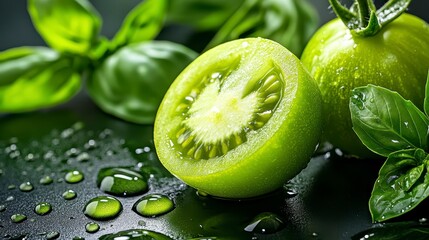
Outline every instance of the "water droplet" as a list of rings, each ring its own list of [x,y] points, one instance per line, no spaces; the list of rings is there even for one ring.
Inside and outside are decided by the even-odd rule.
[[[88,141],[88,142],[84,144],[84,148],[87,150],[92,150],[98,147],[98,146],[95,140],[91,139],[89,140]]]
[[[76,198],[77,195],[75,191],[71,190],[66,190],[68,191],[65,191],[62,195],[63,198],[67,200],[71,200],[75,198]]]
[[[420,224],[421,223],[426,223],[427,222],[427,218],[423,218],[425,217],[419,219]]]
[[[133,196],[145,193],[148,189],[148,185],[146,181],[141,174],[132,170],[118,167],[112,168],[104,168],[99,171],[97,178],[97,184],[100,189],[104,192],[117,196]]]
[[[60,134],[60,136],[63,140],[64,139],[71,137],[74,133],[74,130],[71,128],[66,128],[68,129],[64,129]]]
[[[34,161],[35,159],[35,155],[31,153],[30,153],[26,155],[24,159],[27,161]]]
[[[55,239],[59,238],[60,234],[61,233],[57,232],[53,231],[54,232],[50,232],[46,234],[46,238],[49,240]]]
[[[52,183],[53,183],[53,178],[49,176],[46,176],[42,177],[39,181],[40,184],[44,185],[48,185]]]
[[[88,153],[84,152],[80,153],[76,158],[76,160],[79,162],[85,162],[89,161],[90,157],[90,155]]]
[[[78,156],[78,155],[80,152],[80,150],[76,148],[71,148],[65,152],[65,155],[68,157],[74,157]]]
[[[143,197],[136,202],[133,207],[133,210],[140,215],[146,217],[155,217],[169,212],[173,210],[174,208],[174,202],[168,197],[164,195],[158,194],[151,194]]]
[[[4,205],[0,205],[0,212],[4,212],[6,210],[6,206]]]
[[[16,188],[16,185],[12,184],[11,184],[9,185],[8,186],[8,190],[12,190]]]
[[[103,130],[99,135],[99,138],[104,139],[112,135],[112,130],[108,129]]]
[[[291,188],[287,188],[285,194],[286,192],[286,196],[290,198],[292,197],[296,197],[294,196],[298,195],[298,193],[295,189]]]
[[[203,191],[199,190],[197,190],[196,193],[199,197],[208,197],[209,195],[209,194]]]
[[[77,170],[73,170],[68,172],[67,172],[65,176],[65,181],[68,183],[76,183],[81,182],[84,178],[84,174]]]
[[[44,160],[52,160],[54,157],[54,153],[53,151],[50,151],[46,152],[43,156]]]
[[[34,210],[36,214],[41,215],[45,215],[51,212],[52,211],[52,207],[49,203],[45,202],[42,202],[37,204]]]
[[[27,218],[27,216],[22,214],[13,214],[10,219],[12,219],[10,220],[14,223],[20,223],[26,220]]]
[[[116,233],[104,235],[99,238],[101,240],[137,240],[141,239],[160,240],[172,240],[171,238],[163,234],[156,232],[148,230],[140,229],[131,229],[129,230],[121,231]]]
[[[97,223],[93,222],[90,222],[85,225],[86,232],[90,233],[94,233],[98,231],[100,228],[100,227]]]
[[[88,201],[84,208],[84,214],[88,217],[97,220],[106,220],[114,218],[119,215],[122,210],[122,206],[121,202],[117,199],[113,197],[103,196],[98,196]]]
[[[139,220],[138,223],[139,226],[146,226],[146,222],[143,220]]]
[[[6,199],[6,201],[10,202],[8,201],[13,201],[15,199],[14,196],[8,196]]]
[[[33,185],[29,182],[26,182],[22,183],[19,187],[19,189],[23,192],[29,192],[33,190],[34,189]]]
[[[245,227],[244,230],[248,232],[257,233],[268,234],[277,232],[285,227],[285,226],[284,222],[280,219],[280,217],[273,213],[267,212],[265,212],[258,215],[252,220],[250,224]]]

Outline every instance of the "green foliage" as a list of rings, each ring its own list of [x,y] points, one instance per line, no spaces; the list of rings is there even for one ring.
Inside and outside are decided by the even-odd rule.
[[[73,53],[81,55],[86,55],[96,42],[101,26],[101,19],[98,13],[87,0],[28,0],[28,10],[34,25],[47,44],[57,51]]]
[[[56,105],[69,99],[77,93],[80,88],[81,83],[79,74],[76,70],[72,68],[74,59],[68,56],[64,56],[53,50],[42,47],[23,47],[9,50],[0,53],[0,111],[15,112],[26,111]]]
[[[369,206],[373,221],[380,222],[400,216],[414,208],[429,196],[429,158],[428,149],[429,121],[428,117],[409,101],[404,100],[398,93],[377,86],[369,85],[365,87],[354,88],[350,103],[350,108],[353,128],[360,139],[369,149],[383,156],[387,156],[387,160],[382,167],[374,186],[369,203]],[[424,105],[425,112],[428,113],[429,99],[429,75],[426,84],[426,95]]]
[[[164,19],[166,12],[167,5],[166,0],[146,0],[141,3],[137,6],[128,14],[123,23],[121,27],[118,31],[113,40],[113,44],[114,44],[116,48],[129,44],[153,39],[158,34],[161,29],[163,25]]]
[[[302,0],[245,0],[238,10],[233,14],[219,30],[207,47],[207,49],[228,41],[240,38],[253,37],[259,37],[271,39],[283,45],[296,55],[299,56],[303,50],[306,44],[316,29],[318,20],[314,9],[306,1]]]
[[[197,0],[169,0],[168,15],[168,22],[172,23],[188,25],[193,27],[198,30],[203,31],[213,30],[215,31],[220,28],[235,11],[242,5],[245,0],[203,0],[205,1]]]
[[[121,118],[132,122],[149,124],[153,123],[156,112],[161,101],[165,93],[172,82],[181,71],[191,62],[197,57],[197,53],[181,45],[169,42],[157,41],[147,42],[132,44],[122,48],[107,58],[100,67],[96,69],[92,76],[88,81],[88,90],[93,99],[104,111]]]

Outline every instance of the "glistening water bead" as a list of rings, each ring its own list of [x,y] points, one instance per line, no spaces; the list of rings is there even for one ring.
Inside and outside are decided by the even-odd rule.
[[[48,185],[52,183],[53,181],[52,177],[48,176],[43,176],[45,177],[42,177],[39,181],[40,184],[44,185]]]
[[[98,231],[100,228],[100,227],[97,223],[93,222],[90,222],[85,225],[86,232],[90,233],[94,233]]]
[[[68,191],[65,191],[62,195],[63,198],[67,200],[71,200],[75,198],[76,198],[77,195],[75,191],[71,190],[66,190]]]
[[[13,214],[11,217],[11,221],[14,223],[20,223],[26,220],[27,218],[27,216],[22,214]]]
[[[33,190],[34,189],[33,185],[29,182],[25,182],[21,184],[20,183],[19,189],[23,192],[28,192]]]
[[[34,210],[36,214],[41,215],[45,215],[51,212],[52,211],[52,207],[49,203],[45,202],[40,202],[42,203],[37,204]]]
[[[171,211],[174,209],[174,203],[171,199],[164,195],[156,194],[152,194],[145,196],[140,199],[134,204],[133,209],[135,212],[142,216],[147,217],[153,217],[161,215]]]
[[[129,230],[121,231],[116,233],[104,235],[99,238],[99,240],[143,240],[147,239],[148,240],[172,240],[171,238],[163,234],[156,232],[148,230],[140,229],[131,229]]]
[[[84,208],[84,214],[88,217],[92,219],[99,220],[107,220],[112,219],[119,215],[122,210],[122,206],[121,202],[117,199],[113,197],[105,196],[98,196],[88,201]]]
[[[100,189],[104,192],[117,196],[133,196],[145,193],[148,189],[148,185],[147,182],[141,174],[135,171],[126,168],[116,167],[111,168],[104,168],[99,171],[97,178],[97,184]]]
[[[245,231],[255,233],[269,234],[277,232],[284,228],[285,226],[284,222],[281,220],[279,216],[273,213],[268,212],[264,212],[256,216],[244,229]]]
[[[81,182],[84,178],[84,174],[77,170],[73,170],[68,172],[67,172],[65,176],[65,181],[68,183],[76,183]]]

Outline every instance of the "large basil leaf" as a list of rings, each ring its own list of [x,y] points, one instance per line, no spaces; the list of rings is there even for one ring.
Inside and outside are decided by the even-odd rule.
[[[304,48],[307,42],[317,28],[318,19],[315,9],[305,0],[246,0],[243,4],[228,20],[217,33],[213,39],[206,48],[211,48],[222,43],[235,39],[247,37],[261,37],[271,39],[283,45],[296,55],[299,56]]]
[[[146,0],[141,3],[132,10],[126,17],[121,27],[113,39],[113,43],[116,47],[120,47],[127,44],[139,42],[148,40],[152,40],[159,32],[163,26],[164,20],[166,13],[167,5],[166,0]]]
[[[381,87],[372,85],[369,85],[364,87],[360,87],[353,90],[350,102],[350,107],[353,129],[365,146],[374,152],[383,156],[387,156],[391,153],[400,150],[410,148],[419,148],[427,150],[428,148],[427,131],[428,133],[429,120],[413,103],[404,99],[397,93]]]
[[[380,170],[378,179],[377,179],[373,189],[369,203],[369,206],[373,221],[381,222],[401,215],[413,209],[422,201],[429,196],[429,179],[427,154],[421,149],[408,149],[395,152],[389,155],[386,161]]]
[[[80,75],[72,69],[74,60],[61,55],[55,51],[44,47],[22,47],[8,50],[0,53],[0,112],[18,112],[32,110],[52,106],[63,102],[69,99],[79,91],[81,84]]]
[[[172,82],[178,75],[192,60],[196,58],[197,53],[181,45],[170,42],[158,41],[152,41],[125,46],[106,59],[95,71],[87,83],[88,90],[91,96],[98,106],[106,112],[128,121],[146,124],[152,124],[154,120],[157,109],[165,93]]]
[[[96,44],[98,36],[100,30],[101,20],[97,12],[87,0],[28,0],[28,10],[34,25],[47,44],[58,51],[74,53],[82,55],[87,55],[92,46]]]
[[[226,21],[242,4],[245,0],[203,0],[205,1],[197,0],[169,0],[168,15],[168,22],[171,23],[188,25],[200,31],[215,30],[219,29]]]

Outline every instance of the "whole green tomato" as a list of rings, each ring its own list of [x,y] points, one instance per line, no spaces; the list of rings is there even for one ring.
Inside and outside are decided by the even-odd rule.
[[[319,85],[322,94],[324,115],[324,137],[335,146],[350,154],[365,157],[372,156],[371,152],[362,144],[352,129],[349,107],[350,91],[356,87],[371,84],[382,86],[398,92],[405,98],[410,100],[418,106],[422,106],[424,98],[424,90],[426,77],[429,66],[429,27],[427,23],[415,16],[408,14],[403,14],[379,30],[374,36],[362,36],[353,32],[338,18],[333,20],[320,28],[312,38],[304,50],[301,59]]]

